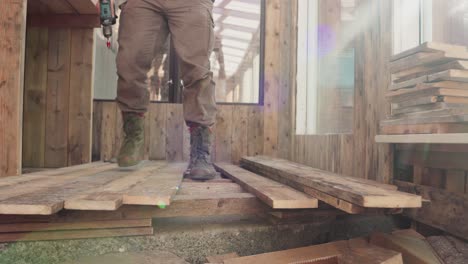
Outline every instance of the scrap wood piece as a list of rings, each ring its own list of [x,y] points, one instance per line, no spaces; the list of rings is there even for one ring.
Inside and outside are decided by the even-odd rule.
[[[361,180],[357,178],[348,177],[312,168],[304,169],[298,169],[297,164],[289,161],[262,156],[243,158],[241,164],[252,171],[252,170],[268,177],[280,178],[288,180],[295,185],[290,187],[296,187],[305,186],[326,194],[363,207],[374,208],[417,208],[421,207],[421,197],[419,196],[384,188],[378,186],[383,184],[374,183],[375,185],[370,184],[368,180]]]
[[[424,97],[416,98],[412,100],[409,100],[401,102],[392,103],[392,109],[397,109],[409,107],[419,106],[428,104],[439,103],[460,104],[464,104],[468,106],[468,98],[466,97],[444,96],[426,96]]]
[[[429,115],[420,115],[422,116],[415,115],[407,117],[401,117],[396,119],[392,119],[382,120],[380,123],[381,126],[404,125],[432,124],[437,123],[445,123],[449,124],[458,123],[464,123],[468,122],[468,113],[447,113],[446,110],[441,110],[444,111],[441,115],[437,115],[437,113],[433,113]]]
[[[409,56],[415,54],[422,52],[431,52],[435,53],[440,52],[444,52],[449,54],[449,56],[459,56],[468,59],[468,50],[466,46],[449,44],[437,42],[426,42],[413,48],[392,56],[391,61],[395,61]]]
[[[4,224],[0,224],[0,233],[28,232],[36,231],[53,231],[95,229],[125,228],[136,227],[152,227],[152,219],[149,218],[147,219],[116,220],[96,221],[70,222],[66,222],[34,223],[22,223]]]
[[[416,67],[403,71],[392,74],[392,79],[394,83],[398,83],[412,79],[422,76],[429,75],[444,71],[453,69],[458,70],[468,70],[468,61],[456,60],[458,61],[453,61],[448,63],[434,66],[426,65]]]
[[[316,208],[318,207],[318,201],[316,198],[299,191],[280,183],[256,174],[241,168],[235,165],[227,164],[216,164],[214,167],[224,175],[232,179],[250,192],[254,194],[261,200],[274,209],[293,209]]]
[[[64,208],[72,210],[110,210],[110,211],[118,209],[123,203],[123,195],[130,189],[142,183],[146,178],[159,173],[160,168],[167,165],[165,162],[152,162],[144,165],[142,169],[132,172],[128,172],[124,175],[104,185],[93,188],[77,195],[77,196],[68,197],[65,201]]]
[[[466,195],[460,194],[437,188],[419,185],[401,181],[394,181],[395,184],[398,185],[400,190],[420,195],[425,198],[430,199],[431,203],[424,203],[423,207],[419,209],[408,209],[404,210],[404,214],[410,218],[422,223],[442,230],[455,236],[467,239],[468,237],[468,227],[466,224],[468,221],[468,214],[464,213],[468,211],[468,204]]]
[[[154,174],[146,178],[141,182],[124,193],[123,200],[123,204],[132,205],[148,205],[159,206],[163,208],[171,204],[171,200],[176,194],[183,180],[183,174],[186,169],[187,165],[186,163],[174,163],[168,165]]]
[[[427,238],[428,243],[431,245],[434,250],[443,261],[447,264],[463,264],[468,263],[468,243],[460,240],[454,237],[448,236],[432,236]]]
[[[371,243],[380,247],[386,248],[397,251],[402,253],[404,263],[411,264],[427,263],[436,264],[441,264],[443,263],[435,253],[425,239],[420,238],[415,235],[407,234],[401,232],[397,232],[392,234],[378,233],[372,233],[370,241]]]
[[[223,254],[221,255],[210,256],[206,257],[207,261],[211,264],[218,263],[224,263],[224,261],[230,259],[234,258],[238,258],[239,256],[238,254],[234,252],[234,253]]]
[[[120,228],[104,229],[82,230],[53,231],[39,232],[30,232],[8,233],[0,233],[0,242],[3,243],[7,242],[28,241],[37,241],[60,240],[95,238],[115,237],[132,236],[139,236],[152,235],[154,231],[152,227],[138,227],[134,228]]]
[[[449,81],[460,82],[464,83],[468,82],[468,71],[464,70],[461,70],[451,69],[449,70],[433,74],[428,76],[428,80],[429,82],[442,81]]]
[[[399,90],[390,92],[386,94],[387,99],[392,103],[398,103],[410,100],[428,96],[445,96],[464,97],[468,97],[468,90],[460,86],[460,88],[453,88],[439,87],[439,85],[421,85],[414,88],[412,88]]]
[[[439,110],[443,110],[459,108],[467,108],[468,106],[468,105],[464,104],[458,104],[439,102],[435,102],[437,103],[433,103],[421,105],[411,106],[397,109],[393,108],[391,112],[393,117],[402,117],[407,116],[410,114],[420,112],[418,113],[425,112]]]
[[[177,194],[178,195],[194,195],[198,194],[217,193],[241,193],[245,192],[239,184],[232,182],[188,182],[184,181],[181,185]]]

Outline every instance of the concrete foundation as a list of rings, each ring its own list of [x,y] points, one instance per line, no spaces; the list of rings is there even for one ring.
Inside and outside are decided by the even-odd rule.
[[[0,245],[0,264],[16,264],[45,263],[49,264],[62,263],[82,263],[83,258],[111,253],[119,253],[149,251],[166,251],[171,252],[191,263],[205,263],[206,256],[235,252],[242,256],[305,246],[366,235],[375,230],[382,231],[390,231],[396,227],[396,222],[393,217],[381,216],[343,216],[336,220],[318,223],[278,224],[274,225],[262,219],[257,218],[217,217],[191,219],[185,218],[158,219],[154,221],[155,232],[154,236],[139,237],[91,239],[60,241],[30,242],[22,242]]]

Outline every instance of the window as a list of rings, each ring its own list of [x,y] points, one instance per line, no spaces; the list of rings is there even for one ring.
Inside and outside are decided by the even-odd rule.
[[[315,1],[299,0],[298,27],[298,48],[297,85],[296,134],[330,134],[351,133],[353,124],[355,65],[354,36],[356,31],[355,14],[356,0],[321,0]]]
[[[216,97],[218,103],[242,103],[255,104],[262,103],[261,92],[263,57],[264,0],[216,0],[214,5],[213,18],[215,25],[215,46],[210,60],[216,86]],[[165,47],[154,59],[152,68],[148,74],[148,87],[151,101],[181,103],[183,85],[179,77],[179,71],[177,58],[169,37]],[[116,74],[115,59],[117,48],[116,37],[113,38],[112,50],[108,50],[103,44],[104,40],[100,29],[96,29],[96,35],[95,76],[100,76],[94,80],[95,94],[95,99],[102,99],[113,100],[116,96],[117,78]],[[117,36],[118,25],[114,27]]]
[[[397,54],[409,49],[416,47],[424,42],[431,41],[433,29],[432,28],[433,23],[432,8],[432,0],[416,0],[412,1],[404,0],[393,0],[393,54]]]

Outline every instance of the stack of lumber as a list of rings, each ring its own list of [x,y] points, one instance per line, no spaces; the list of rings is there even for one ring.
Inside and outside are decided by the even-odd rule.
[[[401,253],[392,250],[386,249],[369,244],[365,239],[355,239],[347,241],[340,241],[324,244],[306,247],[287,250],[250,256],[242,257],[236,257],[231,254],[224,256],[206,258],[213,261],[208,263],[241,264],[254,264],[261,263],[278,264],[293,263],[338,264],[391,264],[403,264]]]
[[[381,132],[386,135],[409,134],[429,134],[464,133],[468,132],[468,94],[468,48],[460,46],[429,42],[394,56],[389,64],[392,76],[392,83],[386,96],[391,104],[392,109],[390,119],[381,122]]]
[[[419,208],[422,204],[421,196],[406,193],[397,191],[397,187],[393,185],[379,183],[374,181],[340,175],[329,172],[316,169],[310,167],[285,160],[263,156],[258,156],[254,157],[246,157],[241,160],[241,166],[255,173],[269,178],[273,181],[267,181],[259,176],[250,178],[248,184],[246,179],[241,180],[251,187],[256,185],[257,190],[255,193],[260,197],[269,191],[265,189],[261,194],[258,190],[259,184],[268,187],[278,183],[287,185],[303,193],[319,200],[336,208],[351,214],[357,214],[392,211],[403,208]],[[283,195],[278,190],[272,189],[268,190],[277,195]],[[286,196],[288,199],[292,196]]]

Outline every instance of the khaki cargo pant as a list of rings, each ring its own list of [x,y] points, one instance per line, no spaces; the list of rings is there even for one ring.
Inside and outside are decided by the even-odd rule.
[[[150,70],[153,58],[163,46],[169,34],[179,57],[180,71],[184,86],[183,96],[184,116],[186,122],[209,126],[214,125],[216,114],[215,87],[210,69],[209,58],[212,52],[214,43],[214,25],[212,15],[213,4],[211,0],[130,0],[122,7],[118,40],[119,46],[117,57],[117,70],[118,76],[117,101],[122,111],[143,113],[147,111],[149,103],[149,94],[147,80],[147,74]]]

